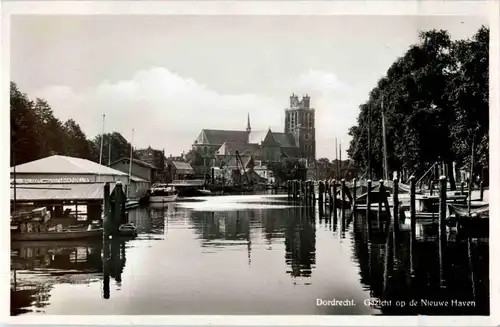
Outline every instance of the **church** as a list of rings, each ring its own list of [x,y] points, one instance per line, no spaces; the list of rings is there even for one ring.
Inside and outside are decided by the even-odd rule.
[[[305,159],[309,161],[316,159],[315,121],[315,109],[310,107],[310,98],[307,94],[300,99],[293,93],[290,97],[289,108],[285,108],[285,125],[284,132],[273,132],[270,128],[266,131],[251,131],[250,116],[247,117],[247,129],[242,131],[229,130],[202,129],[192,147],[198,147],[209,157],[219,159],[226,158],[233,162],[237,151],[244,162],[253,161],[252,166],[256,166],[289,158]]]

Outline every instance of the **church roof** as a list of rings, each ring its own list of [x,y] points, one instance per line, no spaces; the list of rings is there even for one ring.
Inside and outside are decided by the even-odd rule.
[[[247,155],[260,155],[261,149],[260,145],[255,143],[249,143],[243,144],[245,143],[231,142],[226,142],[221,146],[226,148],[224,150],[228,151],[230,155],[235,155],[237,150],[240,155],[240,156]]]
[[[276,141],[283,147],[296,147],[295,139],[292,133],[279,133],[273,132],[273,135]]]
[[[221,145],[225,142],[229,142],[248,143],[248,133],[245,131],[226,130],[222,130],[202,129],[202,135],[203,139],[198,141],[199,143],[210,144],[214,144]]]
[[[249,143],[252,143],[259,144],[264,141],[265,138],[268,132],[269,131],[251,131],[249,137]]]
[[[16,173],[55,174],[80,174],[107,175],[128,176],[128,174],[99,164],[89,160],[78,158],[59,155],[55,155],[44,158],[16,166]],[[13,172],[15,168],[11,167],[11,172]]]

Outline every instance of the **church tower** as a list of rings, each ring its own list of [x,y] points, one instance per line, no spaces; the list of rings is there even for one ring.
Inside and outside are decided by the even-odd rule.
[[[307,94],[299,101],[298,95],[292,94],[290,97],[290,107],[285,110],[285,133],[290,133],[294,135],[297,145],[300,149],[301,154],[303,158],[307,158],[309,160],[316,160],[315,122],[315,109],[310,107],[310,98]]]

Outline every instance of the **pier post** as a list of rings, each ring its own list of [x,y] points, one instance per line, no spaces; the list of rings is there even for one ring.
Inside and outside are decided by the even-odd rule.
[[[383,196],[384,195],[385,195],[384,181],[382,180],[383,179],[379,180],[379,193],[378,206],[377,217],[379,225],[381,226],[382,220],[382,207],[384,203]]]
[[[337,218],[337,203],[336,199],[337,187],[337,182],[334,178],[333,182],[332,189],[333,196],[332,194],[333,199],[332,204],[332,209],[335,221]]]
[[[367,218],[371,208],[371,192],[372,182],[373,181],[369,180],[367,182],[367,189],[366,206],[366,210]]]
[[[123,184],[119,181],[117,181],[115,186],[114,193],[115,198],[114,199],[114,211],[112,235],[114,236],[117,235],[119,226],[122,222],[122,220],[124,213],[122,212],[124,199],[123,188],[122,190]]]
[[[442,233],[446,231],[445,227],[446,221],[446,212],[447,206],[446,202],[447,200],[446,187],[447,181],[445,176],[441,176],[440,179],[440,186],[439,207],[439,227],[440,233]]]
[[[440,176],[440,191],[439,214],[439,255],[440,277],[440,286],[442,287],[444,286],[443,257],[444,249],[446,245],[446,199],[447,195],[446,194],[447,185],[447,181],[445,176]]]
[[[325,211],[329,203],[329,184],[328,180],[325,180],[324,183],[325,187],[324,196],[324,203]]]
[[[357,189],[357,181],[355,177],[353,180],[353,197],[352,210],[354,210],[356,209],[356,205]]]
[[[432,181],[431,180],[429,189],[430,191],[430,195],[432,196],[434,192],[434,181]]]
[[[369,237],[371,237],[372,226],[371,217],[370,212],[371,214],[371,192],[372,182],[373,181],[369,180],[367,182],[367,187],[366,206],[366,218],[367,222],[368,230]]]
[[[484,196],[484,187],[483,180],[481,180],[480,183],[480,200],[482,203]]]
[[[341,182],[341,211],[342,217],[344,220],[345,216],[345,179],[342,179]]]
[[[103,264],[103,298],[105,299],[109,299],[110,297],[110,261],[108,257],[104,257],[102,258]],[[109,247],[109,243],[105,245]],[[105,241],[106,244],[109,241]]]
[[[104,186],[103,195],[103,235],[105,240],[109,239],[110,231],[111,230],[112,218],[110,214],[110,186],[109,182],[106,182]]]
[[[394,177],[393,182],[393,215],[394,231],[395,233],[399,233],[399,201],[398,196],[399,188],[398,179]]]
[[[462,195],[466,194],[465,193],[464,189],[465,185],[465,182],[463,181],[461,181],[460,190],[461,190],[460,193]]]
[[[323,181],[319,181],[318,184],[318,207],[319,207],[323,206],[323,202],[324,186]]]
[[[416,185],[415,176],[412,175],[410,178],[410,272],[413,276],[415,272],[415,266],[414,262],[415,258],[414,254],[416,246],[416,195],[415,197],[416,189]]]

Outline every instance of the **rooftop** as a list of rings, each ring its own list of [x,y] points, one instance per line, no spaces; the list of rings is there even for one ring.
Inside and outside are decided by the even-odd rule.
[[[128,174],[94,162],[86,159],[72,157],[59,155],[55,155],[48,157],[22,164],[15,167],[16,174],[22,173],[45,174],[81,174],[86,175],[90,174],[95,175],[105,175],[128,176]],[[11,173],[14,173],[14,167],[11,167]]]

